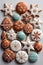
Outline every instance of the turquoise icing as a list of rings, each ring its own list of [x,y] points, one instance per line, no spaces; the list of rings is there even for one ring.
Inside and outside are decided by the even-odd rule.
[[[35,52],[31,52],[29,56],[29,60],[32,62],[36,62],[38,59],[38,54]]]
[[[20,15],[18,13],[14,13],[12,17],[13,17],[13,20],[17,20],[16,21],[21,19]]]
[[[26,36],[24,32],[22,31],[21,31],[17,33],[17,37],[19,41],[22,41],[25,37],[26,39]]]

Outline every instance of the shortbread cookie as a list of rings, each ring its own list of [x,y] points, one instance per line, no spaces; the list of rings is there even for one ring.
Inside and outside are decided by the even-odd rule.
[[[42,34],[41,30],[37,29],[35,29],[32,31],[31,38],[32,36],[32,40],[37,41],[39,41],[41,38]]]
[[[13,13],[15,10],[15,9],[11,3],[7,4],[9,3],[5,3],[4,6],[4,8],[0,11],[3,11],[5,15],[13,15]]]
[[[16,60],[20,63],[24,63],[28,60],[28,56],[26,52],[24,51],[18,51],[16,55]]]
[[[11,62],[15,57],[15,53],[12,51],[8,49],[6,49],[3,54],[3,60],[6,62]]]
[[[13,25],[13,24],[9,17],[5,17],[4,20],[3,20],[1,25],[4,30],[7,31],[11,29]]]
[[[19,2],[16,6],[16,11],[20,14],[22,14],[26,12],[27,11],[27,7],[23,2]]]
[[[10,46],[12,50],[16,52],[20,50],[21,50],[22,47],[21,44],[18,40],[13,40],[15,41],[12,41]]]
[[[11,31],[10,29],[7,33],[7,36],[9,40],[13,40],[16,39],[16,34],[12,28]]]

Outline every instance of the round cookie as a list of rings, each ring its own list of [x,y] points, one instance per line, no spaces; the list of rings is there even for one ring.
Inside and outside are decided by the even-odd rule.
[[[22,14],[26,12],[27,11],[27,7],[23,2],[19,2],[16,6],[16,11],[20,14]]]
[[[28,56],[26,52],[24,51],[18,51],[16,55],[16,59],[18,62],[19,63],[24,63],[28,60]]]
[[[20,15],[19,14],[15,12],[12,17],[13,17],[13,20],[17,21],[21,19]]]
[[[3,39],[6,39],[7,37],[6,32],[4,30],[1,35],[2,40]]]
[[[6,49],[3,54],[3,57],[4,61],[9,62],[11,62],[15,57],[15,53],[12,51],[8,49]]]
[[[20,50],[21,50],[22,47],[21,44],[18,40],[13,40],[15,41],[12,41],[10,46],[12,50],[16,52]]]
[[[21,31],[17,33],[17,39],[20,41],[24,40],[26,37],[25,33],[22,31]]]
[[[15,31],[19,31],[23,30],[25,24],[21,21],[18,21],[14,22],[14,23],[13,27]]]
[[[40,29],[34,29],[32,32],[31,36],[32,40],[37,41],[39,41],[41,39],[42,33]]]
[[[2,22],[1,27],[6,31],[10,30],[12,28],[13,24],[11,20],[9,19],[11,18],[5,17],[3,21]]]
[[[40,42],[36,42],[34,45],[34,47],[35,51],[40,52],[42,49],[42,44]]]
[[[7,32],[7,36],[9,40],[13,40],[16,39],[16,34],[13,29],[11,29]]]
[[[10,41],[6,39],[3,39],[1,43],[2,48],[5,49],[9,48],[10,46]]]
[[[32,62],[36,62],[38,59],[38,54],[35,52],[30,52],[29,57],[29,61]]]
[[[27,23],[24,28],[25,33],[29,34],[32,33],[33,29],[33,26],[29,23]]]

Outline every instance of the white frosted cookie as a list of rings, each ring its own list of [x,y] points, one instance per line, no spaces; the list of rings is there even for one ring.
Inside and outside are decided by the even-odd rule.
[[[22,47],[20,42],[17,40],[15,40],[11,42],[10,46],[12,50],[16,52],[20,50],[21,50]]]
[[[32,36],[32,40],[37,41],[39,41],[41,39],[42,35],[42,31],[39,29],[35,29],[32,31],[31,38]]]
[[[16,39],[16,34],[12,28],[11,31],[10,29],[7,33],[7,36],[9,40],[13,40]]]
[[[18,51],[18,53],[16,55],[16,60],[20,63],[25,63],[28,59],[28,54],[24,51]]]

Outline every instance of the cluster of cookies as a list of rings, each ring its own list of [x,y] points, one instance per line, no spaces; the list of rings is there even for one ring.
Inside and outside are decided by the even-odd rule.
[[[27,4],[22,3],[24,2],[21,2],[17,3],[16,8],[14,8],[12,4],[6,4],[8,3],[4,4],[4,8],[0,10],[3,12],[4,12],[5,16],[5,17],[1,24],[1,28],[3,29],[1,36],[2,41],[1,42],[1,47],[4,49],[3,56],[4,61],[9,62],[15,59],[16,57],[17,62],[20,63],[25,63],[29,58],[29,61],[34,62],[36,62],[38,59],[38,54],[42,49],[42,45],[40,41],[42,36],[41,26],[42,22],[40,19],[39,15],[41,11],[38,7],[38,3],[37,5],[30,5],[29,10],[26,5]]]

